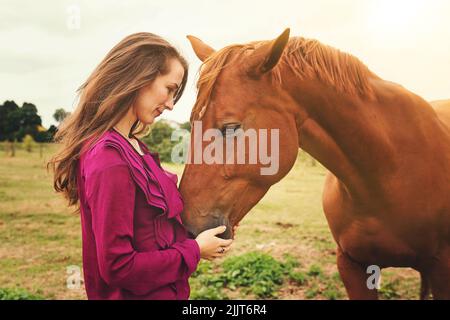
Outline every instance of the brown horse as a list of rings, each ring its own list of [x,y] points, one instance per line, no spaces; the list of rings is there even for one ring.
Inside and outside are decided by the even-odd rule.
[[[438,101],[429,102],[433,107],[438,115],[438,116],[450,129],[450,100],[440,100]]]
[[[330,228],[337,245],[337,266],[350,299],[377,299],[377,290],[367,288],[367,266],[392,267],[410,267],[419,271],[422,279],[422,298],[427,298],[430,288],[435,299],[450,299],[450,121],[440,118],[428,102],[399,85],[382,79],[373,73],[355,57],[313,40],[301,38],[289,38],[289,28],[275,40],[255,42],[243,45],[232,45],[216,51],[197,38],[188,35],[196,55],[203,61],[198,84],[199,91],[190,121],[202,120],[202,130],[214,128],[228,132],[238,129],[279,129],[279,171],[273,175],[261,175],[260,169],[265,164],[186,164],[180,186],[185,202],[184,222],[194,236],[204,230],[224,223],[230,226],[224,237],[231,237],[231,226],[235,226],[263,196],[272,185],[284,177],[292,167],[300,147],[323,164],[329,171],[323,193],[323,208]],[[200,149],[206,148],[208,142],[202,141]]]

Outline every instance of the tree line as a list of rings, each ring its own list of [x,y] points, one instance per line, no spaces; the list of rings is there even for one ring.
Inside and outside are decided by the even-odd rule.
[[[20,108],[13,100],[8,100],[0,105],[0,142],[7,141],[7,148],[12,157],[15,153],[14,142],[23,142],[27,150],[31,150],[31,145],[35,142],[46,143],[53,142],[53,138],[57,130],[57,126],[52,125],[47,129],[42,126],[42,121],[35,104],[24,102]],[[171,155],[173,148],[180,141],[171,141],[172,132],[177,129],[183,129],[190,132],[191,130],[189,121],[181,124],[164,120],[161,120],[152,125],[151,133],[143,139],[151,151],[159,154],[161,161],[166,162],[171,162]],[[70,113],[61,108],[54,111],[53,118],[60,124]]]
[[[0,141],[19,142],[23,142],[24,138],[28,135],[32,137],[35,142],[51,142],[57,129],[53,124],[49,129],[45,129],[42,125],[42,121],[34,104],[25,102],[24,102],[20,108],[13,100],[7,101],[0,105]]]

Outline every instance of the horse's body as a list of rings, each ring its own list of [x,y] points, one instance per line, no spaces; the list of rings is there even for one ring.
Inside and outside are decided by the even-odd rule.
[[[272,177],[260,177],[250,166],[213,165],[187,165],[181,183],[186,211],[183,218],[193,234],[222,223],[234,225],[258,202],[272,184],[283,178],[293,165],[299,146],[323,164],[330,172],[326,180],[323,196],[323,207],[331,231],[338,246],[337,263],[340,274],[351,299],[369,299],[377,297],[377,292],[367,287],[367,266],[374,265],[381,267],[411,267],[419,271],[422,277],[422,298],[431,289],[435,298],[450,299],[450,107],[438,105],[436,113],[428,102],[400,86],[381,79],[348,56],[318,44],[299,41],[289,45],[290,53],[300,51],[298,60],[290,61],[287,53],[283,53],[288,41],[285,33],[275,40],[256,46],[229,48],[226,57],[196,39],[191,38],[194,49],[201,60],[206,60],[204,73],[210,75],[215,71],[216,78],[208,90],[208,81],[201,78],[198,102],[193,112],[193,120],[200,119],[198,111],[205,103],[203,122],[206,128],[222,128],[229,123],[239,123],[245,128],[280,128],[280,171]],[[201,192],[207,184],[211,193]],[[223,69],[225,61],[235,61]],[[203,98],[206,91],[208,99]]]
[[[446,195],[449,191],[449,170],[450,158],[447,149],[447,155],[442,157],[441,162],[433,160],[434,154],[438,157],[450,142],[448,135],[450,131],[440,128],[439,122],[443,121],[450,130],[450,105],[439,105],[436,111],[440,117],[431,122],[431,126],[439,129],[434,131],[428,126],[422,132],[415,126],[410,130],[405,130],[405,135],[412,134],[420,140],[415,142],[416,146],[425,145],[421,150],[411,151],[409,155],[404,153],[399,153],[399,167],[393,172],[377,174],[377,182],[365,188],[358,184],[359,191],[366,189],[367,195],[358,201],[353,198],[352,193],[340,179],[330,172],[327,177],[323,194],[323,208],[331,230],[338,245],[337,261],[340,274],[352,299],[376,298],[376,292],[367,288],[366,283],[367,276],[366,269],[368,265],[377,265],[381,267],[412,267],[420,272],[422,281],[421,298],[427,298],[431,288],[435,298],[450,299],[450,204]],[[394,144],[395,148],[400,148],[405,137],[400,137],[398,144]],[[424,102],[417,98],[418,106],[425,108]],[[363,181],[370,181],[370,172]],[[404,106],[407,111],[412,107],[408,104]],[[430,118],[434,118],[433,112],[429,110]],[[377,188],[381,194],[372,194]],[[403,89],[393,87],[394,91]]]
[[[446,124],[447,127],[450,128],[450,100],[438,100],[440,101],[436,101],[430,102],[430,103],[435,110],[438,115],[439,119]]]

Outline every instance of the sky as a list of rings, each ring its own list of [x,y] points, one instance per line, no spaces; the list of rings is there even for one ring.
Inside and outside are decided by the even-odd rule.
[[[55,123],[52,115],[59,107],[71,112],[75,109],[77,100],[76,91],[110,49],[127,35],[137,32],[151,32],[162,36],[178,48],[187,59],[190,65],[189,81],[184,95],[172,111],[165,113],[160,117],[181,122],[188,121],[196,95],[195,83],[198,78],[199,62],[185,36],[190,34],[200,38],[214,48],[219,49],[229,44],[276,38],[288,26],[291,30],[291,35],[315,39],[358,57],[373,71],[383,78],[400,84],[430,101],[450,98],[450,0],[440,0],[253,0],[249,1],[237,0],[192,0],[188,1],[178,0],[155,1],[151,0],[41,0],[2,0],[0,8],[0,103],[6,100],[14,100],[20,105],[24,102],[34,103],[37,107],[45,128]]]

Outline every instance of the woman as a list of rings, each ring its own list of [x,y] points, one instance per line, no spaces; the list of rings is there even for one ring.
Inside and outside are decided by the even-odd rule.
[[[171,110],[182,95],[188,76],[188,67],[184,58],[167,41],[151,33],[138,33],[126,37],[112,49],[80,88],[80,99],[77,109],[62,125],[54,139],[62,143],[62,149],[49,163],[54,171],[54,187],[57,192],[62,192],[72,205],[76,205],[81,214],[83,249],[83,266],[86,292],[89,299],[189,299],[189,289],[188,278],[196,268],[200,258],[211,259],[222,256],[229,250],[232,240],[224,240],[215,236],[225,231],[225,225],[201,233],[195,240],[189,238],[180,218],[183,202],[177,188],[177,176],[162,169],[157,154],[151,152],[135,135],[146,135],[149,126],[166,109]]]

